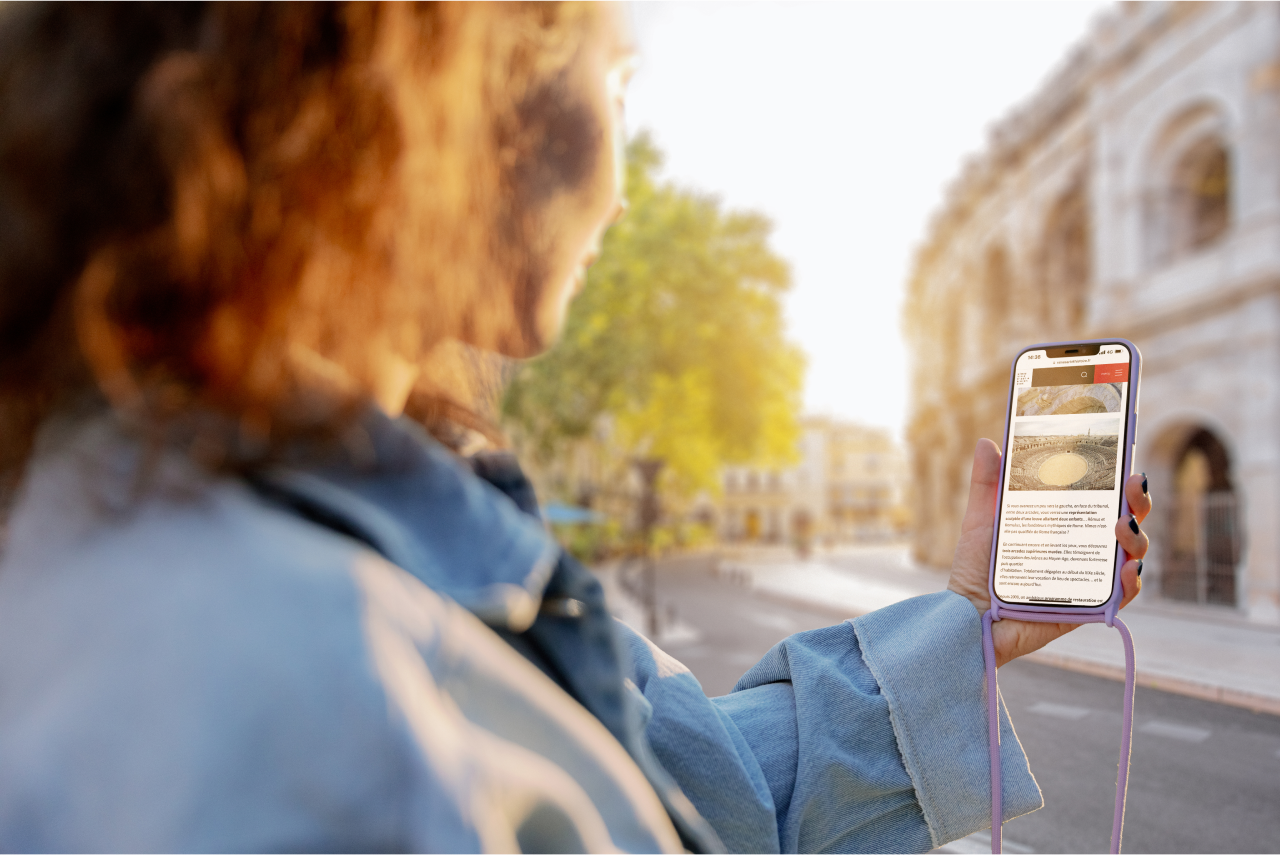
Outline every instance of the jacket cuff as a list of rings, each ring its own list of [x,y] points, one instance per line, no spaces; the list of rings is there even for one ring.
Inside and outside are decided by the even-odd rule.
[[[990,826],[991,800],[985,675],[981,637],[981,618],[972,603],[954,592],[946,591],[909,599],[851,620],[864,660],[888,701],[893,729],[935,847]],[[1004,821],[1035,810],[1044,802],[1003,703],[999,700]]]

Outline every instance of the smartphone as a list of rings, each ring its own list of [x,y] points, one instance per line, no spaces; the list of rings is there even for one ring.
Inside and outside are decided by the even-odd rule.
[[[1119,572],[1126,557],[1113,532],[1117,518],[1130,512],[1122,487],[1133,466],[1140,371],[1140,351],[1123,338],[1032,345],[1018,353],[1011,374],[1003,462],[989,580],[992,605],[1022,610],[1043,611],[1101,612],[1118,608],[1122,595]]]

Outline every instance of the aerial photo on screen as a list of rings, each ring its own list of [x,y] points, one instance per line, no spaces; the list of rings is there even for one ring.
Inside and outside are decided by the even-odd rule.
[[[1096,490],[1111,491],[1116,486],[1119,418],[1100,418],[1089,415],[1039,420],[1015,421],[1011,452],[1012,458],[1008,489],[1018,491]]]
[[[1034,387],[1019,395],[1017,401],[1017,416],[1052,415],[1065,415],[1120,412],[1124,405],[1127,382],[1068,385]]]

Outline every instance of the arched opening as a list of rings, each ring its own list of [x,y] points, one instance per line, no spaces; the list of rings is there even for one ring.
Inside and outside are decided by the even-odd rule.
[[[760,514],[757,509],[752,508],[747,510],[745,514],[744,534],[747,541],[755,541],[759,539],[761,535],[761,523]]]
[[[984,322],[984,345],[989,352],[996,350],[1003,342],[1007,318],[1010,310],[1011,286],[1011,279],[1007,254],[1003,247],[997,245],[988,248],[984,261],[982,294]]]
[[[1055,204],[1046,223],[1041,256],[1041,313],[1043,322],[1053,333],[1073,331],[1081,327],[1086,318],[1092,273],[1090,221],[1087,200],[1082,187],[1078,186],[1068,192]]]
[[[1210,430],[1198,429],[1191,434],[1173,462],[1174,497],[1169,510],[1168,557],[1162,578],[1162,595],[1171,599],[1234,606],[1237,602],[1236,571],[1241,552],[1240,511],[1231,477],[1229,455],[1220,440]]]
[[[1226,232],[1230,224],[1231,190],[1229,153],[1218,136],[1209,136],[1191,145],[1178,160],[1171,176],[1172,247],[1175,256],[1198,250],[1211,244]]]
[[[1144,244],[1147,264],[1159,266],[1206,247],[1221,239],[1231,228],[1233,195],[1229,121],[1221,106],[1212,102],[1200,102],[1188,106],[1166,123],[1160,133],[1154,138],[1144,166]]]
[[[938,345],[938,357],[935,364],[939,366],[941,375],[948,387],[957,383],[959,373],[958,369],[961,362],[959,358],[960,324],[955,321],[959,316],[961,302],[953,299],[939,314],[940,324],[936,338]]]

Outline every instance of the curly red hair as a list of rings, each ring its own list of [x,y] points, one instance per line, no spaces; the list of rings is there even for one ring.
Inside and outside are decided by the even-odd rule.
[[[13,473],[26,457],[34,425],[51,410],[91,389],[153,421],[204,406],[272,438],[333,423],[333,413],[300,405],[306,354],[341,373],[349,402],[367,396],[379,351],[419,358],[445,334],[443,325],[504,324],[519,336],[522,326],[465,303],[461,280],[516,283],[512,312],[521,313],[539,279],[533,206],[591,162],[596,134],[575,131],[573,102],[557,85],[596,19],[590,5],[529,3],[497,4],[215,3],[211,4],[51,4],[12,9],[0,16],[0,413],[5,432],[3,467]]]

